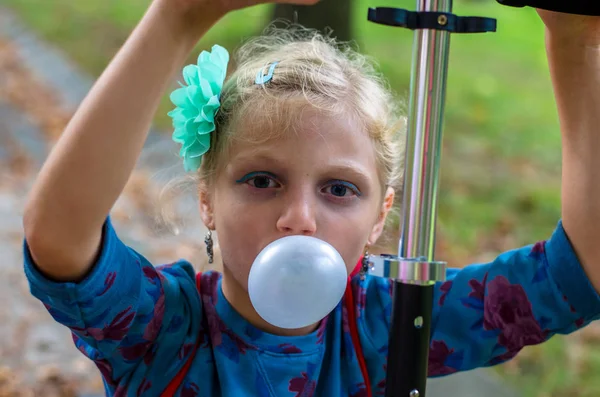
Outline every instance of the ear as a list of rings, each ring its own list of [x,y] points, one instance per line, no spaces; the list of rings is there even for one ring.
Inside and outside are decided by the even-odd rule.
[[[383,232],[387,216],[392,207],[394,202],[395,194],[394,189],[390,187],[387,187],[383,202],[381,206],[378,218],[369,236],[368,243],[370,245],[374,245],[379,238]]]
[[[210,230],[215,230],[214,213],[213,196],[209,190],[208,186],[203,183],[198,185],[199,201],[199,207],[201,218],[206,227]]]

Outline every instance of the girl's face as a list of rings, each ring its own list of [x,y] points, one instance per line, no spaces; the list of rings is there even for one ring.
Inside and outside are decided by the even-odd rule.
[[[237,142],[233,142],[227,164],[222,164],[213,186],[200,194],[202,217],[207,226],[217,232],[223,260],[223,290],[230,303],[247,318],[256,318],[255,313],[249,313],[247,293],[247,280],[252,263],[261,250],[274,240],[290,235],[314,236],[327,242],[337,249],[345,261],[349,273],[353,270],[366,245],[374,243],[381,234],[386,216],[393,203],[393,189],[383,189],[378,173],[374,148],[370,138],[348,117],[324,117],[315,110],[306,111],[295,131],[283,134],[281,138],[259,145]],[[248,132],[256,134],[262,126],[247,124]]]

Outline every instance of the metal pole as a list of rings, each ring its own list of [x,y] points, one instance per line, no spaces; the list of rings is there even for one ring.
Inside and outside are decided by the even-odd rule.
[[[424,397],[426,392],[429,346],[431,329],[434,283],[445,278],[445,262],[434,262],[436,221],[444,110],[450,39],[451,32],[431,29],[416,29],[414,34],[412,76],[407,135],[403,211],[398,261],[389,265],[397,268],[396,274],[390,274],[394,279],[394,291],[387,366],[386,397]],[[417,11],[452,13],[452,0],[417,0]],[[447,21],[445,15],[440,15],[437,22],[443,26]]]
[[[413,60],[411,79],[411,89],[407,135],[403,211],[403,220],[399,245],[399,255],[404,258],[418,258],[430,261],[434,259],[436,221],[444,111],[450,40],[451,32],[429,29],[419,29],[414,31]],[[418,11],[452,12],[452,0],[418,0]]]

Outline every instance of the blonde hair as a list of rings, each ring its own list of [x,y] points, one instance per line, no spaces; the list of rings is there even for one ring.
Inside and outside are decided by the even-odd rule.
[[[404,132],[405,120],[400,111],[400,104],[395,98],[384,79],[376,72],[374,62],[354,50],[347,44],[338,44],[335,40],[316,31],[296,25],[290,25],[284,28],[269,27],[263,35],[251,39],[241,46],[232,58],[236,69],[225,82],[221,96],[221,105],[216,118],[216,132],[212,134],[210,150],[205,154],[197,176],[202,184],[210,184],[227,152],[231,142],[237,139],[251,139],[255,142],[276,138],[286,130],[282,125],[293,126],[304,108],[312,107],[331,115],[343,114],[352,117],[369,135],[373,142],[377,157],[380,179],[385,187],[389,186],[399,190],[402,174],[403,141],[398,136]],[[239,133],[240,122],[250,119],[258,123],[280,127],[260,129],[268,135],[251,136]],[[255,84],[256,73],[263,73],[274,61],[278,61],[272,78],[267,84]],[[299,111],[289,111],[290,106]]]

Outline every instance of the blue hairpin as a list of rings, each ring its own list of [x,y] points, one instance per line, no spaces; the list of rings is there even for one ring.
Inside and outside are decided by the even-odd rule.
[[[258,71],[257,76],[256,74],[255,84],[264,84],[268,82],[273,78],[274,70],[276,66],[279,62],[272,62],[268,70],[267,74],[264,74],[264,68]]]

